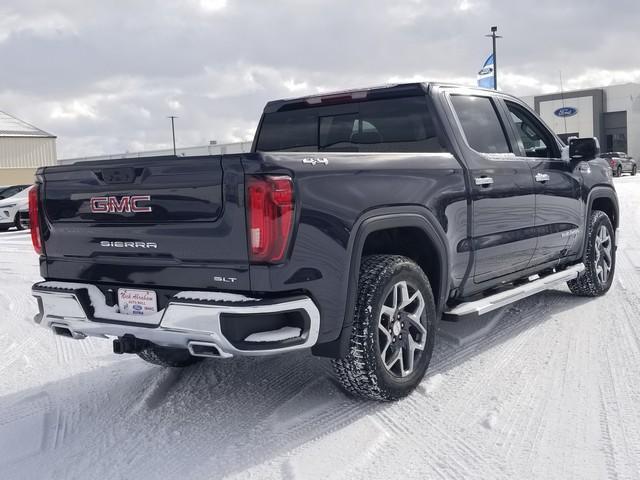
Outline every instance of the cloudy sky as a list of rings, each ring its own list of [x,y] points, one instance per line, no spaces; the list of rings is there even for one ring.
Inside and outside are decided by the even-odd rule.
[[[189,0],[140,1],[40,0],[0,0],[0,108],[57,135],[59,158],[169,147],[171,139],[168,115],[175,115],[178,146],[251,139],[264,103],[269,99],[399,81],[440,80],[471,84],[490,50],[490,40],[483,37],[495,23],[503,36],[498,53],[501,89],[520,95],[558,90],[561,69],[566,90],[640,80],[640,0],[540,0],[523,2],[516,0]]]

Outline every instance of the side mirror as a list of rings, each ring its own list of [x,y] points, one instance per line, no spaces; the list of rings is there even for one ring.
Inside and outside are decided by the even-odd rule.
[[[591,160],[599,156],[600,152],[600,148],[598,139],[594,137],[589,138],[572,138],[569,143],[569,156],[571,160],[580,161],[586,161]]]

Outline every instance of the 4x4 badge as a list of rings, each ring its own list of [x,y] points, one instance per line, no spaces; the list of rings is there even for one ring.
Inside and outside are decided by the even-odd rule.
[[[318,164],[328,165],[328,159],[323,157],[324,158],[312,157],[307,157],[302,160],[303,165],[304,164],[310,164],[314,166]]]

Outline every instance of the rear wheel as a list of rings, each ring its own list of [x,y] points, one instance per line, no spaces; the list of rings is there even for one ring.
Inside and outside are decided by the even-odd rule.
[[[637,171],[637,167],[635,164],[632,168],[631,175],[634,176],[636,175]]]
[[[594,210],[591,214],[587,234],[587,244],[583,259],[586,268],[577,279],[569,281],[568,285],[572,293],[582,296],[589,296],[593,297],[602,295],[610,289],[614,276],[616,255],[614,231],[608,216],[602,211]]]
[[[338,379],[345,390],[351,394],[369,399],[388,401],[397,399],[407,395],[419,384],[427,369],[434,347],[436,312],[435,304],[429,280],[419,266],[406,257],[391,255],[377,255],[364,258],[360,271],[358,296],[348,355],[332,362]]]
[[[9,228],[13,225],[0,225],[0,232],[9,230]]]
[[[164,347],[156,345],[151,345],[136,354],[144,360],[155,365],[159,365],[165,367],[176,367],[178,368],[190,366],[203,360],[203,357],[195,357],[191,355],[187,349]]]

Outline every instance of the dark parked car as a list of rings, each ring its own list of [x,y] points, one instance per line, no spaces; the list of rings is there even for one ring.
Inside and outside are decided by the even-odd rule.
[[[603,158],[607,160],[615,176],[620,177],[624,173],[629,173],[632,175],[636,175],[637,171],[637,161],[623,152],[608,152],[600,155]]]
[[[192,157],[132,158],[39,168],[36,187],[30,191],[31,234],[44,280],[32,286],[40,310],[34,321],[58,334],[81,340],[87,336],[112,337],[114,353],[134,353],[149,362],[170,367],[187,366],[205,357],[224,358],[276,354],[309,347],[315,355],[331,357],[338,380],[349,393],[386,401],[407,395],[421,380],[429,364],[440,319],[483,314],[566,281],[573,294],[599,296],[610,290],[615,270],[618,204],[609,169],[593,138],[572,139],[567,148],[523,101],[500,92],[447,85],[414,83],[269,102],[264,109],[251,153]]]

